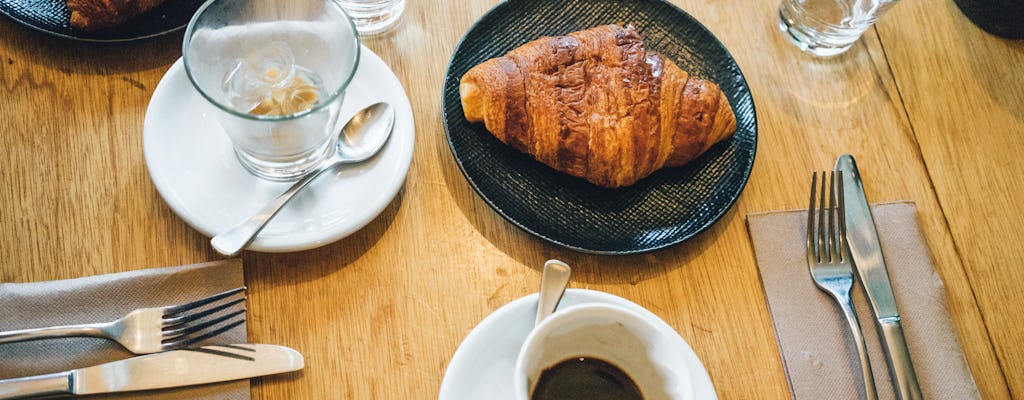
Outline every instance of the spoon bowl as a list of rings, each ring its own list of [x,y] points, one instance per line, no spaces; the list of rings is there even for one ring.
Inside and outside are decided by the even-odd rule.
[[[395,114],[394,107],[385,102],[378,102],[360,110],[346,123],[339,133],[336,151],[324,164],[302,177],[292,186],[259,211],[232,228],[211,238],[211,246],[219,253],[226,256],[234,256],[254,240],[259,233],[266,225],[293,197],[310,183],[325,172],[344,164],[360,163],[367,160],[378,154],[390,137],[394,126]]]
[[[378,102],[359,111],[347,122],[340,132],[335,156],[347,163],[364,161],[377,154],[386,143],[393,129],[395,112],[393,107],[385,102]]]

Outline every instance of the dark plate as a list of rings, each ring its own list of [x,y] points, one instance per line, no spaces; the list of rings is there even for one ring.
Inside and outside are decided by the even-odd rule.
[[[143,39],[176,31],[185,27],[195,12],[202,4],[204,0],[168,0],[146,13],[138,16],[113,29],[99,32],[86,32],[73,27],[69,24],[70,13],[65,0],[0,0],[0,12],[24,26],[55,36],[76,40],[98,42],[119,42]]]
[[[495,210],[512,223],[545,240],[578,251],[603,254],[626,254],[650,251],[682,242],[705,230],[723,216],[738,198],[752,169],[756,146],[756,119],[753,101],[747,84],[735,61],[717,38],[687,13],[661,0],[509,0],[496,6],[471,27],[453,54],[443,88],[443,118],[450,147],[456,161],[472,187]],[[516,47],[539,37],[561,35],[609,23],[633,23],[645,40],[648,49],[664,54],[689,73],[716,82],[727,95],[737,119],[737,130],[733,138],[715,146],[703,155],[685,166],[661,170],[630,187],[615,189],[605,189],[552,169],[504,144],[488,133],[482,123],[469,123],[464,117],[458,87],[461,76],[472,67],[489,58],[500,56]]]

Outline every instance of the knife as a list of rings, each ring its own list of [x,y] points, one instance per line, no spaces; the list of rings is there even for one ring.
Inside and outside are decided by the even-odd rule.
[[[847,241],[851,255],[875,317],[877,327],[897,389],[898,399],[909,400],[923,399],[906,342],[888,274],[858,168],[852,155],[841,155],[836,162],[835,170],[842,171],[844,192]]]
[[[79,395],[147,390],[195,385],[234,380],[294,371],[304,367],[304,357],[295,350],[281,346],[261,344],[235,344],[237,345],[210,346],[151,354],[69,371],[14,379],[0,380],[0,399],[14,399],[37,396],[66,394]]]

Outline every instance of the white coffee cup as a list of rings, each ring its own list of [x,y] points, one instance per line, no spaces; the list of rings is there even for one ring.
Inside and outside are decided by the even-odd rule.
[[[677,348],[672,339],[676,332],[666,332],[655,325],[644,316],[617,306],[605,304],[583,304],[559,311],[547,318],[530,333],[519,352],[514,370],[513,391],[517,400],[529,400],[541,374],[546,370],[566,360],[583,357],[595,358],[608,362],[627,374],[637,386],[645,400],[691,400],[694,394],[686,359],[682,349]]]

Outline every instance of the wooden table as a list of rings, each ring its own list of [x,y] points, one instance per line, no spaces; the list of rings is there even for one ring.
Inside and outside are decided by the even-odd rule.
[[[1024,44],[990,36],[969,23],[950,0],[901,2],[846,55],[821,61],[802,55],[774,30],[774,0],[673,1],[706,24],[730,50],[749,80],[760,122],[756,165],[739,203],[713,228],[684,244],[645,255],[614,257],[578,254],[539,241],[505,221],[480,200],[459,172],[445,141],[439,112],[440,90],[449,57],[461,35],[497,0],[411,1],[401,27],[389,35],[364,41],[396,72],[411,98],[417,126],[416,151],[404,188],[381,216],[356,234],[320,249],[292,254],[242,254],[250,291],[250,341],[286,344],[307,354],[308,365],[300,375],[256,380],[255,398],[366,398],[435,399],[445,368],[461,340],[481,319],[505,303],[536,290],[543,260],[559,257],[574,266],[573,286],[602,290],[634,300],[670,323],[697,351],[722,399],[788,398],[788,391],[745,223],[746,213],[803,207],[809,170],[828,168],[838,154],[849,152],[859,157],[871,201],[913,200],[938,272],[946,284],[950,311],[979,388],[986,399],[1024,397],[1024,245],[1024,215],[1018,205],[1024,191]],[[0,282],[24,282],[65,278],[219,259],[202,236],[177,217],[156,193],[142,155],[142,121],[155,85],[180,53],[181,33],[132,44],[102,45],[76,43],[45,36],[0,17],[0,118],[3,170],[0,193]]]

